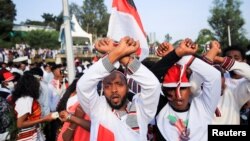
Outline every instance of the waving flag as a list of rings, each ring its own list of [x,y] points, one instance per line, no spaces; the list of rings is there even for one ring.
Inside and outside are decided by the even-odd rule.
[[[134,40],[139,40],[140,44],[140,48],[138,49],[136,53],[139,57],[140,61],[144,60],[149,54],[149,49],[146,38],[146,35],[144,31],[143,26],[138,13],[135,5],[133,1],[134,0],[113,0],[112,8],[112,12],[109,20],[109,24],[107,36],[111,38],[116,41],[118,41],[123,37],[128,36],[134,38]]]

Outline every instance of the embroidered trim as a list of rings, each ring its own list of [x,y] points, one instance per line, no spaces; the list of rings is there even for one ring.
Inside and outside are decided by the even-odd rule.
[[[105,68],[108,72],[113,72],[111,71],[115,70],[115,68],[110,62],[108,58],[108,56],[107,56],[103,58],[102,61],[103,64]]]
[[[221,64],[222,68],[227,69],[225,70],[230,70],[233,65],[234,65],[235,61],[235,60],[228,57],[225,57],[224,62]]]
[[[121,121],[122,117],[123,116],[127,115],[126,121],[125,119],[127,125],[133,130],[137,132],[139,132],[139,127],[137,119],[137,114],[135,104],[134,104],[130,102],[129,102],[126,107],[125,111],[121,112],[117,111],[114,109],[112,109],[112,111]]]

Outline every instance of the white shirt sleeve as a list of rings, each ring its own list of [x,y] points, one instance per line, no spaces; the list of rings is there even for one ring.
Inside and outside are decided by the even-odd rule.
[[[144,66],[145,65],[140,64],[138,70],[135,71],[131,76],[141,87],[141,91],[138,96],[134,96],[134,98],[138,98],[137,100],[140,111],[140,113],[144,120],[145,119],[146,119],[145,122],[148,123],[152,120],[156,113],[160,95],[161,90],[160,83],[153,73]]]
[[[99,61],[94,63],[90,68],[86,70],[85,74],[78,80],[77,85],[77,94],[79,101],[85,112],[89,115],[91,115],[91,113],[95,113],[98,109],[97,106],[99,102],[99,96],[97,90],[97,85],[102,79],[110,74],[110,72],[106,70],[102,62],[102,59],[99,59]]]
[[[202,84],[202,94],[198,96],[198,97],[202,99],[204,106],[211,115],[213,115],[219,101],[219,100],[221,93],[221,75],[219,71],[217,70],[212,66],[197,58],[196,57],[190,66],[190,68],[195,74],[196,72],[196,80],[201,82],[197,82],[200,84]]]
[[[234,95],[236,100],[239,105],[237,106],[242,107],[249,99],[250,101],[250,67],[247,63],[243,62],[235,61],[234,65],[231,67],[229,71],[233,71],[239,75],[244,77],[245,79],[238,84],[237,85],[234,91]]]
[[[28,113],[30,114],[32,112],[32,108],[33,98],[26,96],[27,97],[22,97],[18,99],[15,103],[15,111],[17,112],[18,116],[18,118]]]

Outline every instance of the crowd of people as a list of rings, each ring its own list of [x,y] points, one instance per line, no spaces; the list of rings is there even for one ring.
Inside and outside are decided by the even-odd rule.
[[[162,58],[158,62],[139,61],[139,56],[134,55],[140,46],[139,42],[129,37],[124,37],[117,43],[108,38],[103,38],[96,41],[94,49],[104,55],[100,58],[95,59],[90,64],[76,58],[75,62],[76,78],[72,83],[68,83],[66,65],[47,62],[37,62],[30,65],[27,61],[15,62],[1,62],[0,76],[1,85],[0,92],[0,140],[37,141],[157,141],[173,140],[189,141],[206,141],[208,136],[208,125],[250,125],[250,66],[246,62],[246,52],[239,46],[226,47],[223,51],[218,41],[211,41],[208,51],[201,55],[197,55],[198,45],[188,38],[181,41],[179,45],[175,47],[168,42],[164,42],[157,47],[156,55]]]
[[[14,47],[10,49],[4,48],[0,48],[0,62],[4,62],[6,63],[11,62],[17,58],[20,57],[26,56],[30,59],[39,59],[44,60],[48,58],[55,59],[57,54],[61,53],[60,52],[59,50],[55,49],[44,49],[38,48],[40,49],[35,49],[28,47],[27,47],[23,45],[20,45],[18,46],[14,48]]]

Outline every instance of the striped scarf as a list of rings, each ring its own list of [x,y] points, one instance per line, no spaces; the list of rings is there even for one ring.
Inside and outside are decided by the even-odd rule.
[[[131,102],[127,102],[127,105],[125,111],[121,111],[113,109],[112,110],[113,113],[121,120],[125,120],[126,124],[132,129],[138,133],[139,133],[139,128],[137,118],[137,114],[135,104]],[[124,119],[122,118],[127,117]]]

